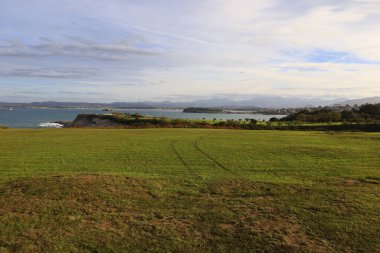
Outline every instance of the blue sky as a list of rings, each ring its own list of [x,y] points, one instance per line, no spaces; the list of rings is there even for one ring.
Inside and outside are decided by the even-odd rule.
[[[218,96],[236,98],[263,95],[335,98],[356,98],[380,95],[379,73],[380,69],[380,1],[376,0],[234,0],[63,0],[59,1],[43,0],[0,0],[0,101],[44,101],[48,100],[109,102],[118,101],[171,100],[175,101]]]

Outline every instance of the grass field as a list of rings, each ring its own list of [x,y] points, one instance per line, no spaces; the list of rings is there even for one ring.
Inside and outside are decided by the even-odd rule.
[[[185,129],[137,129],[131,130],[113,129],[55,129],[43,130],[21,129],[1,129],[0,137],[0,252],[228,252],[380,252],[380,133],[215,130]]]

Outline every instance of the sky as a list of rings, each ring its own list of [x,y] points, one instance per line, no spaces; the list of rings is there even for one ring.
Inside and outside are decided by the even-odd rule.
[[[111,102],[118,101],[186,101],[199,98],[220,97],[240,99],[263,95],[291,97],[350,98],[380,96],[380,0],[172,0],[0,0],[0,102],[61,101]]]

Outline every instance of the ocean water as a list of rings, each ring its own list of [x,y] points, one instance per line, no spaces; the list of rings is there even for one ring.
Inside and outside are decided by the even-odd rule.
[[[14,109],[12,110],[0,109],[0,125],[4,125],[13,128],[30,128],[53,127],[58,127],[58,126],[50,123],[56,121],[71,121],[79,114],[96,114],[111,113],[109,112],[105,112],[99,109]],[[180,110],[145,109],[144,109],[129,109],[125,110],[112,110],[118,112],[139,113],[142,115],[147,115],[160,117],[164,117],[190,119],[224,119],[222,120],[231,119],[236,119],[234,120],[249,118],[260,120],[267,120],[272,117],[276,117],[280,118],[284,115],[273,115],[251,114],[219,114],[197,113],[184,113]]]

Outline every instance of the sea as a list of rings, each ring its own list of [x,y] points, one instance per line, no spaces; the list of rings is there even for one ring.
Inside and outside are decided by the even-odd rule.
[[[56,121],[70,121],[75,119],[78,114],[109,114],[110,112],[106,112],[100,109],[43,109],[16,108],[12,109],[0,109],[0,125],[6,126],[12,128],[55,128],[62,127],[58,124],[55,124]],[[180,110],[154,109],[117,109],[112,112],[140,113],[142,115],[148,115],[158,117],[163,117],[187,119],[221,119],[223,120],[232,119],[236,120],[250,118],[258,120],[267,120],[273,117],[281,118],[285,115],[243,114],[239,114],[227,113],[223,114],[219,113],[218,114],[206,113],[185,113]]]

